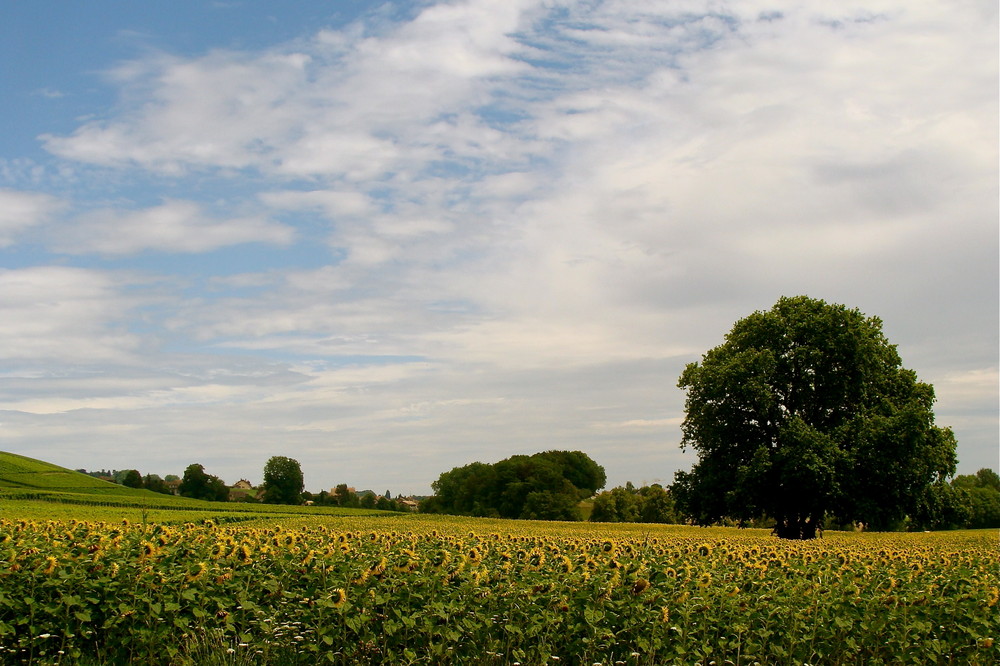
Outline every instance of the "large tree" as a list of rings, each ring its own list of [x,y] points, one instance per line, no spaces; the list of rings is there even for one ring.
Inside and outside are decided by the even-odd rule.
[[[950,429],[934,426],[934,389],[903,367],[896,349],[883,335],[881,320],[843,306],[801,296],[781,298],[769,311],[755,313],[737,322],[721,345],[705,353],[700,363],[688,364],[677,384],[687,392],[681,447],[696,450],[699,459],[690,473],[679,472],[673,488],[679,507],[698,523],[707,524],[725,517],[745,521],[765,514],[776,520],[775,533],[786,538],[811,538],[826,514],[884,529],[918,507],[930,486],[955,473],[955,440]]]
[[[264,468],[263,493],[263,499],[264,503],[285,504],[300,504],[304,485],[303,476],[299,462],[294,459],[282,456],[274,456],[269,459]]]

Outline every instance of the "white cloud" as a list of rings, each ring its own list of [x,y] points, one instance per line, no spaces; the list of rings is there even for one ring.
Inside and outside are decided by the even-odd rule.
[[[119,276],[101,271],[52,266],[0,271],[0,357],[10,362],[28,361],[50,367],[54,373],[66,366],[132,362],[141,344],[141,337],[129,331],[126,322],[129,311],[136,303],[135,297],[125,296]]]
[[[371,200],[365,193],[359,191],[326,189],[322,190],[265,192],[260,194],[261,201],[272,208],[288,210],[302,210],[319,209],[332,219],[344,216],[354,217],[369,214],[376,208]]]
[[[96,253],[107,255],[132,254],[147,250],[162,252],[206,252],[227,246],[248,243],[263,243],[286,245],[294,239],[293,228],[272,222],[260,216],[220,220],[212,219],[193,201],[169,200],[159,206],[137,211],[110,209],[94,211],[80,217],[64,229],[51,241],[55,250],[69,254]]]
[[[854,306],[886,320],[887,331],[922,377],[996,364],[997,264],[997,36],[995,7],[980,3],[745,3],[735,6],[688,1],[508,2],[486,0],[427,5],[406,22],[323,31],[261,52],[214,51],[193,59],[160,55],[117,70],[123,107],[65,137],[47,136],[44,145],[61,158],[109,167],[122,178],[133,167],[173,176],[163,191],[177,192],[189,178],[208,191],[214,178],[246,193],[230,213],[218,214],[180,197],[138,212],[99,205],[52,243],[62,253],[98,253],[108,260],[146,250],[197,253],[251,241],[299,249],[321,232],[331,259],[292,269],[269,265],[208,281],[213,291],[173,305],[154,335],[169,338],[208,368],[220,363],[218,353],[277,359],[330,359],[351,369],[313,366],[282,382],[240,389],[209,378],[121,396],[72,395],[50,409],[88,405],[111,414],[129,409],[165,428],[156,438],[244,439],[260,450],[276,437],[321,461],[331,447],[363,469],[366,446],[388,456],[427,455],[419,474],[432,477],[483,441],[491,448],[588,445],[619,465],[618,476],[669,463],[683,397],[672,387],[684,362],[719,343],[733,321],[788,294],[803,293]],[[65,316],[12,309],[36,329],[0,328],[15,353],[63,358],[92,343],[100,354],[146,342],[126,333],[120,345],[110,344],[126,310],[106,273],[84,271],[59,307],[78,310],[80,335]],[[941,406],[962,423],[996,422],[995,396],[984,383],[940,381]],[[973,458],[996,439],[978,424],[961,431],[979,443]],[[27,218],[40,225],[53,199],[30,199]],[[48,267],[37,280],[60,287],[75,277]],[[26,228],[0,215],[0,243]],[[978,415],[964,420],[955,407],[973,395]],[[642,451],[642,461],[627,468],[622,451]],[[252,413],[263,435],[244,423]]]
[[[49,194],[34,192],[28,192],[6,189],[0,189],[0,248],[11,246],[22,232],[47,220],[56,212],[63,208],[65,204]]]
[[[130,123],[93,121],[81,127],[70,137],[42,136],[49,149],[67,158],[101,165],[120,166],[134,164],[175,174],[188,164],[209,164],[231,168],[243,168],[268,160],[274,144],[288,139],[289,124],[294,124],[296,110],[284,103],[305,81],[310,58],[299,53],[268,54],[255,58],[242,54],[215,51],[199,60],[187,61],[163,55],[121,67],[113,73],[113,80],[131,92],[130,99],[139,99]]]

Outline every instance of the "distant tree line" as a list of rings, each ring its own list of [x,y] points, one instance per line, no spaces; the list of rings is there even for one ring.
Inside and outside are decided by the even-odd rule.
[[[378,495],[373,491],[369,490],[355,491],[349,488],[347,484],[339,484],[332,492],[322,491],[318,493],[303,493],[303,498],[307,501],[311,501],[318,506],[334,506],[348,508],[356,508],[373,509],[385,511],[405,512],[411,510],[402,497],[393,498],[391,492],[387,489],[383,495]]]
[[[955,476],[950,482],[940,481],[923,489],[912,511],[894,522],[873,526],[877,530],[904,531],[966,529],[991,529],[1000,528],[1000,476],[993,469],[983,468],[975,473]],[[774,517],[765,513],[748,518],[722,517],[717,524],[759,527],[768,527],[774,524]],[[871,529],[872,525],[857,522],[828,512],[824,517],[824,523],[827,528],[849,530],[861,527]],[[699,523],[694,514],[687,512],[681,503],[675,503],[676,522]],[[672,496],[677,489],[676,484],[666,489]]]
[[[323,491],[314,494],[304,490],[304,481],[300,464],[297,460],[282,456],[274,456],[269,459],[264,468],[264,480],[258,491],[239,495],[236,501],[294,505],[305,503],[320,505],[402,512],[411,510],[402,496],[394,499],[388,490],[381,496],[368,489],[357,493],[346,484],[339,484],[332,492]],[[168,474],[164,479],[155,474],[142,475],[138,470],[110,470],[88,471],[82,468],[75,471],[99,478],[110,479],[114,482],[127,487],[145,489],[164,494],[174,494],[174,488],[170,482],[177,482],[177,495],[207,501],[229,501],[233,496],[232,490],[220,477],[208,473],[202,464],[194,463],[185,468],[183,477]]]
[[[476,462],[444,472],[432,485],[435,494],[421,503],[421,512],[490,517],[553,520],[582,520],[579,501],[591,496],[606,484],[605,470],[582,451],[547,451],[531,455],[517,455],[492,464]]]
[[[137,470],[133,469],[123,470],[108,470],[88,471],[84,469],[77,469],[76,471],[97,478],[110,479],[115,483],[128,487],[140,489],[146,489],[163,494],[173,494],[173,490],[167,482],[179,480],[177,475],[167,475],[163,478],[155,474],[148,474],[144,476]]]
[[[624,487],[617,487],[599,494],[593,499],[593,506],[589,520],[593,522],[673,523],[681,522],[676,511],[675,503],[670,490],[658,484],[637,488],[629,481]]]
[[[982,468],[974,474],[958,475],[948,483],[940,482],[931,486],[924,494],[922,499],[913,515],[909,516],[907,527],[914,529],[927,529],[932,530],[966,528],[973,529],[1000,528],[1000,476],[992,469]]]

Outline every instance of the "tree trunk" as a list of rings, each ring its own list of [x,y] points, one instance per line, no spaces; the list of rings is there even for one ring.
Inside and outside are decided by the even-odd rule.
[[[781,538],[799,540],[812,539],[816,538],[817,522],[810,517],[796,516],[795,517],[778,519],[772,533]]]

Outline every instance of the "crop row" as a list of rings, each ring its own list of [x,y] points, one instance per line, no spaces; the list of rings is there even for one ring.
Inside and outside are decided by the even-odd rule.
[[[0,522],[0,660],[11,663],[203,663],[206,648],[243,663],[544,664],[760,663],[858,664],[997,663],[998,555],[990,534],[969,532],[940,535],[840,535],[810,542],[788,543],[753,530],[575,528],[527,523],[401,519],[315,517],[230,524],[141,525],[69,520]]]

